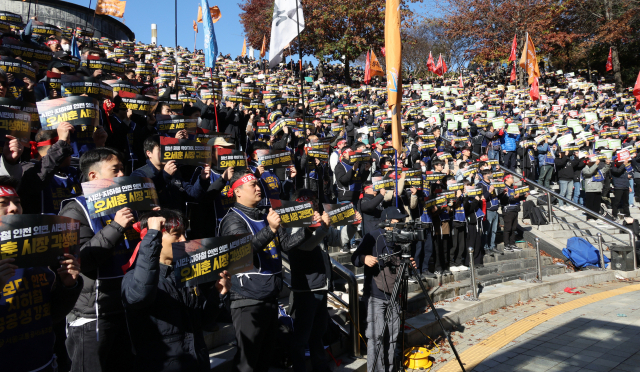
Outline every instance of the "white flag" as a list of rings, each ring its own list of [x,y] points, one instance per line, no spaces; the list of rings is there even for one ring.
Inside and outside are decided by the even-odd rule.
[[[299,23],[299,31],[302,32],[304,28],[304,19],[301,5],[298,2],[298,12],[296,17],[296,0],[275,0],[269,52],[269,67],[272,68],[282,61],[282,53],[285,48],[298,34],[298,21]]]
[[[248,58],[253,59],[254,57],[254,51],[252,47],[249,47]]]

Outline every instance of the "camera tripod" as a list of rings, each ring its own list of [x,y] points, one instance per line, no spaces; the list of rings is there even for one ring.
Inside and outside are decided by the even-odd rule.
[[[400,293],[400,327],[402,339],[401,342],[401,353],[402,357],[396,360],[393,371],[400,371],[404,370],[404,331],[406,314],[408,302],[408,281],[410,277],[415,279],[418,282],[427,302],[442,330],[463,372],[466,372],[459,355],[451,339],[450,334],[446,329],[421,279],[411,264],[411,247],[410,243],[400,244],[401,250],[398,252],[379,257],[378,260],[384,260],[400,253],[400,264],[396,268],[397,274],[391,294],[390,303],[385,312],[384,326],[377,345],[372,370],[375,371],[383,344],[385,334],[389,329],[393,314],[397,308],[397,300]]]

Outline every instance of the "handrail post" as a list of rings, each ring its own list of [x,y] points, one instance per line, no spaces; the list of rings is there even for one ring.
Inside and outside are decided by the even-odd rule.
[[[540,252],[539,243],[540,240],[537,236],[535,239],[536,245],[537,273],[538,278],[537,278],[541,283],[542,281],[542,269],[541,256]]]
[[[601,233],[597,233],[598,242],[600,257],[600,270],[602,270],[602,271],[606,270],[604,258],[604,255],[602,243],[602,235]]]
[[[550,225],[553,225],[553,215],[551,199],[551,195],[548,191],[547,194],[546,192],[547,196],[548,209],[549,221],[548,221]]]
[[[469,296],[465,297],[466,300],[474,301],[478,301],[478,293],[476,280],[475,275],[474,259],[473,258],[474,248],[469,246],[468,250],[469,254],[470,274],[470,282],[472,289],[472,294],[469,298]]]
[[[634,271],[638,269],[637,263],[636,248],[636,238],[634,233],[633,232],[629,232],[631,242],[631,246],[633,254],[634,270]]]
[[[358,284],[355,274],[346,268],[335,259],[331,258],[331,263],[333,267],[333,271],[337,273],[339,276],[347,281],[349,301],[349,312],[351,320],[350,331],[353,355],[357,358],[361,357],[360,344],[360,336],[359,327],[360,323],[359,316],[359,307]]]

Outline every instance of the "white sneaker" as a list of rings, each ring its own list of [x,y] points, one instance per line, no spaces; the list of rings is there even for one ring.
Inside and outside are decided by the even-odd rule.
[[[578,209],[572,206],[568,206],[564,208],[565,210],[574,211]]]
[[[608,226],[610,225],[602,221],[598,221],[596,224],[596,226]]]
[[[452,272],[456,272],[460,271],[458,267],[459,266],[451,266],[449,270]]]
[[[460,266],[459,267],[458,265],[457,270],[462,272],[463,271],[467,271],[470,269],[466,266],[462,265]]]
[[[538,191],[534,190],[532,190],[528,193],[530,193],[530,195],[534,195],[538,194]]]

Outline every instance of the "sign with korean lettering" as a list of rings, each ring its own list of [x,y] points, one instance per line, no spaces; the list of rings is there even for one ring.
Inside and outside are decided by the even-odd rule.
[[[48,266],[59,267],[59,257],[73,250],[78,244],[79,221],[67,217],[48,215],[6,215],[0,217],[0,259],[14,258],[13,264],[21,268]]]
[[[124,177],[110,178],[87,182],[81,184],[83,192],[89,212],[91,218],[101,217],[107,215],[112,214],[123,208],[127,207],[137,211],[147,211],[159,206],[158,199],[154,183],[148,178],[129,176],[131,177]]]
[[[29,145],[31,126],[30,128],[31,120],[31,116],[27,113],[11,108],[0,106],[0,137],[3,142],[7,134],[15,137],[22,142],[25,146]]]
[[[123,91],[119,91],[118,94],[122,99],[120,106],[121,109],[131,109],[134,114],[143,115],[148,115],[155,110],[158,104],[157,100],[153,98],[139,94],[135,94]]]
[[[257,160],[258,164],[270,169],[273,168],[290,167],[293,163],[293,159],[290,151],[282,150],[283,151],[262,149],[254,151],[255,157]]]
[[[241,169],[247,169],[246,154],[242,151],[235,150],[223,148],[219,148],[217,151],[217,164],[218,168],[223,169],[229,168],[229,167]]]
[[[121,91],[123,91],[135,94],[140,94],[140,89],[136,86],[122,80],[106,80],[102,82],[112,87],[112,91],[115,93]]]
[[[445,174],[441,173],[429,173],[424,176],[425,181],[437,181],[443,178],[444,178]]]
[[[327,150],[316,150],[312,149],[308,151],[308,156],[317,159],[324,161],[327,161],[329,158],[329,154]]]
[[[328,214],[330,218],[332,226],[342,226],[356,223],[357,221],[355,211],[352,203],[348,203],[346,204],[323,204],[324,209]]]
[[[175,267],[176,282],[178,287],[192,287],[202,283],[214,282],[220,279],[219,273],[225,270],[231,275],[242,273],[251,270],[253,266],[253,254],[251,242],[254,236],[250,234],[208,238],[176,243],[172,243],[173,260]]]
[[[389,190],[394,190],[395,188],[395,180],[387,176],[383,177],[372,177],[372,183],[375,191],[378,191],[382,189]]]
[[[83,77],[75,75],[61,75],[61,93],[63,97],[78,96],[85,94],[98,100],[111,99],[113,98],[113,88],[109,85],[98,81],[92,77]]]
[[[92,59],[86,60],[88,59],[83,58],[80,63],[81,67],[86,67],[94,71],[99,69],[103,71],[103,73],[124,74],[125,68],[123,64],[122,64],[105,59],[100,59],[96,60]]]
[[[524,194],[530,192],[530,190],[529,186],[522,186],[524,187],[519,187],[514,190],[516,195]]]
[[[67,97],[41,101],[37,102],[37,107],[43,129],[50,130],[56,129],[60,123],[67,122],[76,127],[78,126],[95,127],[99,125],[99,102],[93,98],[82,96]]]
[[[14,43],[10,43],[6,42],[8,38],[3,39],[4,44],[3,47],[7,48],[12,52],[14,56],[22,58],[23,61],[31,62],[36,61],[45,65],[49,63],[53,58],[54,54],[52,51],[39,48],[28,47],[24,44],[19,42]]]
[[[161,137],[160,141],[162,157],[162,162],[167,162],[171,160],[175,160],[177,164],[202,166],[211,163],[212,155],[212,146],[204,145],[198,142],[184,139],[180,139],[169,137]]]
[[[197,120],[186,116],[178,115],[156,115],[158,132],[162,133],[175,134],[182,130],[186,130],[188,134],[196,134],[197,126]]]
[[[15,100],[11,98],[3,97],[5,98],[0,97],[0,106],[10,108],[24,112],[30,115],[30,126],[32,132],[37,132],[40,128],[40,120],[36,104],[28,102]]]
[[[16,80],[22,81],[23,77],[27,77],[33,81],[37,80],[36,79],[36,70],[27,62],[22,61],[16,59],[3,57],[0,61],[0,69],[4,70],[7,73],[13,74]]]
[[[304,227],[312,225],[313,221],[314,210],[311,202],[305,202],[287,201],[276,199],[270,199],[271,205],[276,213],[280,216],[282,226],[287,228],[290,227]]]

